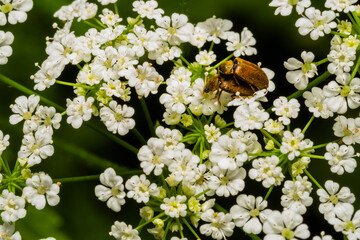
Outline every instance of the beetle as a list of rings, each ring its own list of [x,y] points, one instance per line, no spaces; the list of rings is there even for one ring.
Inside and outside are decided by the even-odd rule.
[[[255,64],[240,58],[235,58],[234,61],[230,60],[224,62],[220,65],[218,69],[218,73],[206,81],[202,94],[210,92],[217,91],[216,96],[219,100],[222,90],[233,94],[232,97],[235,98],[241,96],[251,96],[257,91],[268,88],[269,82],[268,78],[263,70],[259,66]]]

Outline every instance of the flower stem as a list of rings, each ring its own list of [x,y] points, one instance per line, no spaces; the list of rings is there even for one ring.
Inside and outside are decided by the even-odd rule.
[[[115,14],[119,15],[118,7],[116,1],[114,4],[114,8]]]
[[[59,84],[69,86],[76,87],[80,87],[86,89],[93,89],[93,87],[82,84],[72,83],[67,82],[58,80],[54,81]]]
[[[315,62],[313,63],[317,66],[322,64],[328,61],[328,58],[325,58],[317,62]]]
[[[0,156],[0,163],[4,168],[5,172],[9,175],[11,175],[11,171],[8,164],[7,165],[7,161],[3,161],[5,160]]]
[[[146,120],[152,136],[155,136],[155,131],[154,126],[152,121],[151,116],[146,103],[144,99],[145,98],[141,98],[140,100],[141,106],[145,115]]]
[[[166,226],[164,234],[162,238],[162,240],[165,240],[169,229],[171,224],[173,220],[172,218],[170,219],[169,220]]]
[[[180,54],[180,59],[188,65],[186,66],[190,66],[190,63],[181,55]]]
[[[101,21],[96,18],[93,19],[104,29],[108,28],[106,27],[108,26],[104,25]]]
[[[147,143],[145,139],[138,130],[134,127],[135,128],[131,129],[132,133],[136,136],[141,143],[142,145],[146,145]]]
[[[315,155],[309,154],[300,154],[300,156],[313,158],[316,159],[321,159],[326,160],[324,156]]]
[[[355,76],[359,68],[360,64],[360,57],[358,57],[356,64],[353,69],[351,74],[351,78],[348,84],[350,85],[350,84],[352,80]]]
[[[163,212],[154,217],[144,223],[140,225],[135,228],[137,230],[152,222],[156,219],[160,218],[165,215],[165,212]]]
[[[274,185],[272,185],[269,189],[264,198],[264,200],[267,200],[271,193],[274,187]]]
[[[189,229],[193,234],[196,238],[197,239],[201,239],[194,230],[189,223],[185,218],[182,218],[182,220]]]
[[[302,131],[302,134],[305,134],[306,131],[314,119],[315,117],[313,114],[312,116]]]
[[[305,168],[304,170],[303,170],[306,174],[314,183],[314,184],[318,186],[318,188],[323,189],[323,188],[315,179]]]
[[[260,129],[261,133],[270,139],[279,147],[281,147],[281,144],[273,137],[266,131],[264,129]]]
[[[87,176],[73,177],[63,178],[53,179],[53,182],[67,183],[72,182],[90,181],[93,180],[98,179],[100,175],[99,174],[97,175],[91,175]]]
[[[296,91],[296,92],[287,97],[288,101],[289,100],[293,98],[297,98],[303,94],[303,92],[304,92],[310,89],[324,81],[329,77],[332,75],[327,71],[324,72],[324,73],[309,83],[305,89]]]
[[[351,36],[346,34],[345,34],[334,31],[331,31],[331,34],[340,36],[344,38],[347,38],[345,37]]]
[[[217,64],[211,68],[210,68],[208,72],[210,72],[215,69],[219,67],[222,63],[226,61],[232,57],[233,57],[234,53],[231,53],[230,55],[221,61]]]
[[[102,28],[101,27],[86,20],[83,20],[83,22],[91,27],[93,27],[99,30],[100,30],[104,29]]]

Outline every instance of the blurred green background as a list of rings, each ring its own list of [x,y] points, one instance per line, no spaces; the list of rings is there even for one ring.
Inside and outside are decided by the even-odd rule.
[[[218,17],[231,20],[234,24],[233,30],[240,32],[245,27],[252,31],[257,41],[258,54],[247,59],[253,62],[262,62],[262,66],[275,70],[276,91],[268,96],[270,101],[281,95],[288,95],[296,90],[286,82],[283,64],[290,56],[300,59],[300,54],[303,50],[315,52],[316,61],[325,58],[329,48],[329,37],[322,38],[317,41],[311,41],[309,37],[300,36],[295,25],[297,15],[283,17],[274,15],[274,8],[267,6],[270,1],[258,0],[203,0],[181,1],[157,0],[168,16],[175,12],[186,13],[192,23],[204,21],[214,15]],[[138,221],[138,208],[134,201],[128,201],[121,213],[114,213],[95,197],[94,188],[99,182],[95,180],[86,182],[64,183],[61,187],[61,203],[55,207],[48,207],[42,212],[30,207],[26,218],[17,222],[16,226],[25,240],[31,240],[51,236],[58,240],[103,239],[114,239],[107,235],[114,220],[126,221],[135,225]],[[92,163],[85,154],[90,153],[119,165],[134,169],[139,166],[135,156],[107,138],[84,125],[78,130],[73,129],[63,120],[61,129],[55,132],[54,138],[55,154],[32,169],[34,172],[44,170],[55,179],[76,176],[83,176],[101,173],[105,168]],[[54,21],[53,14],[60,6],[70,4],[71,0],[34,0],[34,7],[28,14],[27,22],[13,26],[8,25],[0,29],[13,32],[15,40],[12,45],[14,51],[7,65],[0,67],[1,73],[29,88],[33,89],[33,83],[30,79],[30,75],[36,72],[35,61],[40,63],[46,58],[45,49],[45,37],[53,35],[54,31],[51,26]],[[12,126],[7,122],[11,113],[9,106],[19,96],[24,94],[0,82],[1,97],[0,106],[0,129],[5,133],[10,134],[10,147],[4,152],[4,158],[15,161],[22,137],[20,125]],[[334,179],[352,187],[357,197],[360,191],[355,182],[359,179],[359,171],[338,177],[331,173],[326,162],[312,160],[310,171],[322,185],[326,179]],[[332,121],[316,120],[307,132],[307,136],[317,144],[332,140]],[[40,93],[65,108],[65,98],[74,96],[70,87],[55,86]],[[310,209],[305,216],[314,234],[319,234],[320,230],[331,231],[322,219],[315,207]],[[121,16],[124,20],[129,16],[136,16],[131,10],[132,1],[120,0],[118,4]],[[136,117],[137,127],[145,137],[150,137],[141,112]],[[163,109],[156,104],[149,104],[154,118],[161,121]],[[265,192],[256,184],[245,187],[246,192],[264,196]],[[74,77],[72,68],[67,68],[60,80],[73,81]],[[311,116],[303,109],[305,114],[294,125],[302,128]],[[124,139],[137,147],[141,146],[130,132]],[[279,207],[278,196],[280,190],[278,188],[269,199]],[[232,239],[246,239],[238,230]],[[88,26],[84,24],[76,24],[80,32]],[[98,119],[92,119],[93,123],[105,129]],[[220,201],[223,205],[231,206],[236,201],[228,202]],[[157,102],[156,97],[151,96],[148,102]],[[110,166],[110,162],[105,162],[105,166]],[[139,101],[133,103],[139,107]],[[314,202],[318,202],[314,193]],[[354,205],[359,208],[359,202]]]

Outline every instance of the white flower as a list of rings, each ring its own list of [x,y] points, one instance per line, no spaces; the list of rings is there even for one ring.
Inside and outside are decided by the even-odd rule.
[[[281,153],[286,154],[288,153],[288,160],[292,160],[300,155],[300,150],[304,149],[308,147],[311,147],[313,143],[308,139],[303,140],[304,136],[304,134],[302,133],[300,128],[296,128],[293,132],[287,131],[284,132],[280,149]]]
[[[168,109],[167,108],[163,115],[163,121],[168,125],[174,125],[179,123],[181,119],[182,114],[180,114],[176,112],[174,112]]]
[[[43,172],[36,173],[30,178],[26,179],[26,186],[23,190],[23,194],[28,202],[34,206],[39,210],[44,208],[47,201],[50,206],[54,206],[58,204],[60,200],[58,194],[60,190],[59,186],[57,184],[53,184],[51,177]]]
[[[179,58],[182,52],[182,51],[179,47],[175,46],[169,46],[169,44],[165,42],[161,42],[161,43],[157,49],[153,51],[150,51],[148,55],[148,58],[152,60],[156,60],[156,63],[160,65],[162,65],[165,61],[172,60],[176,57],[177,58]]]
[[[344,116],[339,116],[335,118],[335,123],[333,126],[334,135],[338,137],[342,137],[342,141],[346,144],[348,145],[356,143],[360,143],[360,118],[352,119],[354,118],[347,118]]]
[[[146,175],[149,175],[154,169],[154,173],[157,177],[158,176],[162,173],[163,166],[164,167],[172,157],[172,150],[165,150],[165,143],[164,139],[150,138],[147,143],[147,145],[145,145],[140,148],[137,156],[140,161],[140,165]]]
[[[347,238],[347,239],[352,240],[360,239],[360,210],[357,210],[354,214],[354,209],[353,205],[348,203],[344,203],[335,207],[334,210],[335,216],[329,219],[329,223],[333,225],[336,232],[341,232],[348,237]]]
[[[266,219],[271,211],[270,209],[265,209],[268,204],[266,200],[259,196],[255,198],[254,196],[241,194],[236,198],[237,205],[233,205],[230,210],[230,214],[234,220],[235,225],[238,227],[242,227],[244,231],[248,233],[259,234],[262,230],[262,224]]]
[[[157,49],[159,47],[160,43],[160,38],[158,34],[152,31],[147,31],[146,28],[139,26],[135,25],[133,29],[133,33],[129,33],[127,36],[127,40],[132,44],[133,44],[132,49],[135,52],[136,56],[140,57],[144,55],[145,53],[145,49],[149,51],[153,51]]]
[[[87,0],[74,0],[71,4],[64,6],[62,6],[56,13],[55,11],[54,17],[56,17],[63,21],[70,21],[74,19],[74,18],[78,18],[78,21],[85,20],[91,18],[95,16],[97,11],[97,5],[93,3],[88,3]]]
[[[150,63],[144,61],[143,65],[139,65],[137,66],[136,75],[132,75],[129,79],[128,85],[132,87],[135,87],[136,91],[139,96],[142,96],[147,97],[150,92],[155,95],[158,91],[158,88],[163,81],[163,77],[158,73],[154,67],[152,67]]]
[[[102,14],[99,15],[100,19],[102,23],[108,26],[113,26],[122,21],[122,17],[121,19],[118,14],[116,14],[110,10],[106,8],[104,10],[103,8]],[[114,0],[116,1],[118,0]]]
[[[273,185],[280,185],[282,181],[284,178],[281,167],[277,166],[279,162],[279,158],[277,156],[273,155],[274,156],[263,158],[258,158],[252,161],[252,167],[249,172],[249,178],[254,179],[259,182],[262,181],[262,185],[266,188],[270,188]]]
[[[337,173],[338,175],[342,175],[345,171],[349,173],[352,173],[355,169],[357,165],[356,161],[353,157],[355,156],[354,153],[355,152],[353,147],[351,146],[342,145],[340,146],[336,143],[329,143],[326,147],[327,152],[325,154],[325,159],[329,161],[328,162],[331,167],[330,169],[333,173]]]
[[[305,16],[298,19],[295,24],[297,28],[298,26],[299,28],[299,33],[302,35],[306,35],[310,33],[310,35],[311,39],[316,40],[320,37],[324,36],[324,33],[329,34],[332,28],[335,28],[337,24],[334,20],[335,18],[335,13],[332,11],[325,11],[321,12],[320,10],[313,8],[315,7],[310,7],[305,10]]]
[[[320,232],[320,236],[315,236],[311,239],[314,240],[334,240],[334,238],[330,235],[325,235],[325,233],[326,232],[322,231]]]
[[[3,223],[4,222],[14,222],[18,220],[19,219],[24,218],[26,214],[25,203],[25,199],[21,197],[17,196],[12,192],[10,192],[6,189],[4,189],[0,197],[0,210],[2,210],[1,215]]]
[[[182,181],[187,182],[194,182],[194,179],[196,174],[196,170],[200,161],[199,157],[196,155],[192,154],[192,152],[188,149],[178,149],[173,151],[173,157],[170,162],[169,160],[168,166],[168,170],[173,174],[175,180],[178,182]]]
[[[269,113],[268,113],[263,109],[262,108],[259,102],[254,101],[247,104],[246,103],[239,106],[237,108],[234,113],[235,127],[239,128],[243,131],[245,131],[255,129],[261,129],[263,126],[263,122],[265,122],[269,117]]]
[[[4,150],[5,150],[8,145],[9,147],[9,140],[10,136],[8,134],[4,135],[4,134],[0,129],[0,156]]]
[[[30,95],[28,98],[24,96],[21,96],[15,99],[15,105],[10,105],[11,110],[14,114],[10,116],[10,123],[14,125],[18,123],[23,120],[27,121],[29,120],[30,122],[33,113],[35,112],[36,107],[37,107],[40,100],[40,97],[35,95]]]
[[[227,135],[222,135],[218,140],[212,144],[211,151],[209,154],[209,160],[212,162],[217,164],[220,168],[225,170],[227,169],[231,170],[235,170],[237,167],[241,167],[247,159],[247,155],[245,151],[247,146],[239,140],[231,138]]]
[[[57,113],[55,108],[51,106],[51,107],[42,106],[40,105],[37,109],[35,113],[41,120],[40,121],[42,124],[44,126],[51,131],[52,131],[52,128],[57,129],[61,128],[60,127],[60,124],[62,117],[60,113]]]
[[[332,74],[339,75],[342,73],[346,72],[346,73],[350,72],[356,58],[356,49],[354,49],[350,47],[348,47],[346,43],[336,45],[332,45],[330,53],[327,56],[329,63],[327,68],[330,73]]]
[[[67,105],[66,114],[68,115],[67,122],[67,123],[72,125],[72,127],[77,129],[78,128],[82,125],[83,121],[87,121],[91,118],[93,110],[91,107],[93,102],[94,102],[94,98],[93,97],[89,97],[85,100],[85,96],[80,96],[73,99],[74,100],[67,99]]]
[[[309,78],[315,77],[313,76],[318,73],[317,72],[317,68],[313,61],[315,57],[315,56],[312,52],[308,52],[304,51],[301,54],[301,58],[303,59],[304,63],[303,63],[298,60],[294,58],[290,58],[287,62],[283,62],[286,69],[290,70],[290,71],[286,73],[286,79],[298,89],[301,90],[305,89],[307,86]]]
[[[126,105],[121,106],[120,104],[116,104],[118,103],[114,100],[109,103],[109,107],[105,106],[100,109],[100,117],[101,119],[105,124],[107,128],[110,132],[117,133],[121,135],[126,135],[129,131],[130,129],[134,128],[135,124],[135,123],[134,119],[130,118],[132,117],[134,113],[134,109],[133,108]]]
[[[1,0],[0,5],[0,25],[2,26],[6,24],[8,22],[11,24],[22,23],[26,21],[27,17],[26,11],[27,12],[31,10],[33,6],[33,1],[31,0]],[[6,14],[8,14],[8,16],[6,19]]]
[[[228,38],[230,31],[228,31],[232,28],[233,24],[230,20],[223,19],[219,19],[215,17],[213,17],[208,19],[204,22],[201,22],[196,25],[196,27],[204,29],[208,34],[207,41],[212,41],[216,44],[220,44],[220,39],[226,40]]]
[[[284,210],[283,212],[273,211],[268,217],[263,226],[263,230],[265,234],[264,240],[271,240],[275,239],[279,240],[294,239],[292,240],[301,239],[308,239],[310,236],[310,232],[307,225],[302,223],[303,219],[301,215],[290,210]]]
[[[303,13],[304,9],[309,7],[311,4],[310,0],[291,1],[287,0],[272,0],[272,2],[268,5],[272,7],[277,7],[275,11],[275,15],[278,15],[280,12],[280,15],[285,16],[287,16],[291,14],[294,5],[295,6],[296,4],[296,10],[299,15]]]
[[[131,178],[126,181],[125,186],[128,191],[127,193],[127,197],[132,198],[134,198],[138,203],[142,202],[146,203],[148,202],[151,195],[156,196],[160,193],[159,189],[155,183],[150,184],[150,182],[143,173],[140,177],[136,175],[131,177]]]
[[[0,225],[0,229],[1,239],[6,240],[21,240],[21,236],[19,232],[17,230],[15,233],[15,226],[12,225],[7,222],[6,222],[2,225]]]
[[[169,198],[165,198],[163,199],[164,203],[161,204],[160,207],[163,211],[164,209],[165,214],[173,218],[185,217],[187,214],[186,209],[187,211],[187,206],[185,203],[187,199],[186,196],[182,195],[176,195]]]
[[[3,65],[7,63],[8,61],[8,59],[7,58],[11,56],[13,51],[12,52],[12,48],[9,46],[13,43],[14,39],[14,35],[10,32],[8,32],[0,31],[0,65]],[[1,12],[0,10],[0,14],[1,16]]]
[[[213,51],[208,52],[207,50],[202,50],[204,51],[200,51],[195,57],[196,61],[201,65],[209,66],[212,63],[216,61],[216,56]]]
[[[205,43],[209,34],[205,29],[195,26],[193,34],[190,37],[190,44],[199,48],[201,48]]]
[[[204,131],[206,136],[206,140],[210,143],[214,143],[214,142],[218,141],[219,138],[221,134],[220,129],[216,127],[212,122],[210,125],[204,125]]]
[[[233,228],[234,230],[235,225],[232,221],[232,216],[228,213],[226,214],[222,212],[217,212],[215,213],[213,209],[208,209],[207,211],[201,214],[201,219],[206,222],[210,222],[204,224],[200,226],[200,232],[205,235],[210,237],[210,234],[213,239],[222,239],[226,237],[230,237],[233,233]]]
[[[192,93],[192,89],[189,82],[171,81],[168,85],[166,89],[167,93],[162,94],[159,99],[160,103],[165,105],[166,108],[172,111],[180,114],[185,112],[186,110],[185,105],[189,104],[190,102],[190,96]]]
[[[340,12],[342,11],[345,13],[352,12],[356,10],[357,10],[357,6],[354,4],[357,3],[357,0],[326,0],[325,5],[325,7],[330,8],[331,10]]]
[[[30,167],[41,162],[41,160],[53,155],[54,151],[54,147],[52,145],[52,138],[51,134],[44,129],[40,129],[34,133],[32,132],[23,136],[22,145],[18,153],[19,160],[22,165],[26,163]]]
[[[30,78],[34,80],[35,86],[34,84],[34,89],[37,90],[42,91],[50,87],[55,84],[56,79],[60,76],[65,66],[65,64],[61,62],[62,61],[58,59],[56,60],[48,58],[40,65],[36,64],[40,69],[33,75]]]
[[[141,238],[137,235],[139,234],[137,230],[136,229],[132,229],[132,226],[127,224],[123,222],[116,221],[111,227],[111,231],[109,234],[118,240],[141,240]]]
[[[280,97],[274,100],[272,111],[275,111],[276,116],[280,116],[279,119],[284,125],[289,125],[290,123],[290,118],[297,118],[300,110],[300,104],[297,99],[292,99],[291,98],[289,102],[286,97],[282,96],[280,96]]]
[[[324,86],[323,90],[324,96],[328,99],[324,100],[328,107],[331,111],[336,112],[340,114],[344,114],[347,110],[349,106],[350,109],[355,109],[360,106],[360,78],[353,78],[352,80],[350,74],[344,73],[337,76],[335,81],[331,81],[328,85]]]
[[[115,3],[119,0],[98,0],[98,3],[99,1],[102,5],[106,5],[111,3]]]
[[[158,6],[158,2],[154,0],[149,0],[151,1],[134,1],[132,5],[133,7],[133,11],[135,11],[143,18],[148,17],[146,18],[152,19],[156,19],[161,17],[161,16],[164,12],[164,10],[157,8]]]
[[[168,41],[170,45],[178,45],[183,42],[187,42],[190,40],[190,36],[193,32],[194,30],[194,26],[190,23],[188,23],[188,18],[187,16],[183,14],[173,13],[170,18],[169,16],[165,16],[156,19],[156,24],[161,28],[157,28],[156,31],[164,41]]]
[[[116,175],[115,171],[111,168],[107,168],[101,175],[100,173],[100,182],[104,185],[97,185],[95,188],[95,194],[98,198],[99,200],[103,201],[107,201],[107,206],[111,209],[116,212],[118,212],[121,210],[121,206],[125,204],[125,195],[124,189],[123,180],[121,176]]]
[[[229,34],[228,39],[229,40],[226,44],[227,48],[227,51],[231,51],[230,52],[234,51],[234,55],[235,57],[239,57],[245,55],[249,56],[252,55],[257,54],[257,50],[253,46],[255,45],[256,41],[251,32],[245,27],[242,31],[240,35],[237,33]]]
[[[324,214],[325,219],[329,220],[330,218],[334,217],[335,214],[333,210],[338,205],[340,205],[346,203],[350,203],[350,204],[354,203],[355,199],[355,197],[348,187],[341,187],[341,190],[339,184],[331,180],[327,180],[324,185],[325,189],[319,189],[317,190],[317,194],[319,197],[319,201],[322,203],[319,205],[319,209],[320,213]]]
[[[182,143],[179,143],[182,138],[182,134],[179,130],[175,129],[164,128],[163,126],[158,126],[155,131],[156,135],[157,136],[161,139],[162,139],[166,142],[165,145],[165,150],[170,149],[175,150],[173,149],[183,148]]]
[[[309,111],[313,113],[315,117],[320,117],[325,119],[333,116],[333,113],[329,108],[325,101],[326,101],[324,94],[322,89],[317,87],[312,87],[311,92],[307,91],[303,92],[303,96],[305,100],[305,105],[308,107]]]
[[[277,134],[283,131],[284,127],[284,125],[280,122],[278,120],[268,119],[268,120],[264,122],[264,129],[270,133],[273,134]]]
[[[313,200],[310,194],[312,190],[311,183],[307,180],[307,176],[301,177],[302,176],[297,176],[295,181],[290,180],[286,181],[285,182],[282,191],[284,195],[281,196],[281,205],[285,208],[293,211],[300,214],[304,214],[306,211],[306,207],[310,206],[313,202]]]
[[[244,168],[240,167],[241,168],[236,168],[233,170],[226,169],[222,169],[218,166],[214,166],[212,169],[213,176],[209,176],[208,183],[208,188],[215,191],[215,194],[219,196],[229,197],[231,195],[233,196],[238,194],[238,193],[244,189],[245,185],[244,178],[245,180],[246,175],[246,171]]]

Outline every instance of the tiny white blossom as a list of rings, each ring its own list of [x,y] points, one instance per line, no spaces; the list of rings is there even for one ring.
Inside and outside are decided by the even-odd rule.
[[[210,143],[214,143],[214,142],[218,141],[219,138],[221,134],[220,129],[216,127],[212,122],[210,125],[205,125],[204,128],[205,133],[207,141]]]
[[[288,160],[292,160],[300,155],[300,150],[304,149],[313,145],[313,143],[308,139],[303,140],[304,136],[304,134],[302,133],[300,128],[296,128],[293,132],[287,131],[283,132],[283,137],[281,145],[280,150],[283,154],[287,154],[288,152]]]
[[[1,239],[6,240],[21,240],[21,236],[19,232],[17,230],[15,233],[15,226],[12,225],[6,222],[2,225],[0,225],[0,229]]]
[[[148,202],[151,195],[156,196],[160,193],[159,189],[155,183],[150,184],[150,182],[143,173],[140,177],[135,175],[126,181],[125,186],[128,191],[127,193],[127,197],[132,198],[134,198],[138,203],[142,202],[146,203]]]
[[[216,56],[213,51],[207,52],[207,50],[204,50],[195,56],[196,61],[201,65],[203,65],[207,66],[216,61]]]
[[[357,0],[326,0],[325,5],[325,7],[329,8],[334,11],[342,12],[343,11],[345,13],[352,12],[356,10],[357,10],[357,6],[354,4],[357,3]]]
[[[339,75],[345,72],[346,73],[350,72],[356,58],[356,51],[357,50],[350,47],[345,43],[341,43],[343,44],[338,44],[332,45],[330,52],[327,56],[329,63],[327,67],[328,71],[332,74]]]
[[[185,112],[186,110],[185,105],[189,103],[190,103],[190,97],[192,93],[192,88],[190,88],[190,82],[171,81],[168,85],[166,89],[167,93],[162,94],[159,99],[160,103],[165,105],[166,108],[172,111],[180,114]]]
[[[355,213],[353,204],[346,203],[339,205],[334,208],[334,216],[327,221],[334,226],[335,231],[340,232],[347,236],[347,239],[352,240],[360,239],[360,210],[357,210]]]
[[[102,23],[108,26],[113,26],[118,23],[122,21],[118,14],[116,14],[110,10],[106,8],[104,10],[103,8],[102,14],[99,15],[100,19]],[[118,0],[114,0],[116,1]]]
[[[273,110],[277,116],[280,116],[279,119],[284,125],[289,125],[290,123],[290,118],[297,118],[300,110],[300,104],[297,99],[292,99],[291,98],[289,102],[286,97],[282,96],[274,100],[272,111]]]
[[[295,24],[299,29],[299,33],[302,35],[306,35],[310,33],[310,36],[312,40],[316,40],[320,37],[324,36],[324,33],[329,34],[332,28],[335,28],[337,24],[334,20],[336,16],[334,12],[332,11],[325,11],[321,12],[320,10],[314,8],[314,7],[310,7],[305,10],[305,16],[298,19]]]
[[[253,46],[255,45],[256,41],[251,32],[245,27],[240,34],[237,33],[229,34],[228,39],[229,40],[226,44],[227,48],[227,50],[231,52],[233,51],[235,57],[239,57],[245,55],[249,56],[252,55],[257,54],[257,50]]]
[[[177,195],[169,198],[165,198],[163,199],[164,203],[161,204],[160,207],[163,211],[164,209],[165,214],[173,218],[185,217],[187,213],[186,210],[187,210],[187,206],[185,203],[187,199],[186,196],[182,195]]]
[[[259,102],[253,101],[255,102],[251,102],[248,104],[243,104],[237,107],[237,108],[234,113],[235,127],[239,128],[243,131],[245,131],[255,129],[261,129],[263,126],[263,122],[265,122],[269,117],[269,113],[268,113],[263,109],[262,108]]]
[[[149,0],[151,1],[134,1],[132,5],[133,7],[133,11],[135,11],[139,14],[140,14],[142,18],[145,18],[146,17],[150,19],[155,19],[160,18],[164,11],[163,9],[157,8],[158,6],[158,2],[154,0]]]
[[[262,181],[262,185],[266,188],[270,188],[273,185],[280,185],[285,176],[283,175],[281,167],[277,166],[279,162],[279,158],[277,156],[273,155],[274,156],[263,158],[258,158],[252,161],[252,167],[249,172],[249,178],[254,179],[259,182]]]
[[[272,0],[272,2],[268,5],[272,7],[277,7],[275,11],[275,15],[278,15],[280,12],[280,15],[285,16],[286,16],[290,15],[294,6],[296,5],[296,10],[299,15],[303,13],[304,9],[309,7],[311,4],[310,0],[291,1],[287,0]]]
[[[212,41],[216,44],[220,44],[220,39],[226,40],[228,38],[230,31],[228,31],[232,28],[233,24],[230,20],[223,19],[219,19],[215,17],[212,17],[203,22],[198,23],[196,26],[203,29],[209,34],[207,38],[207,41]]]
[[[105,106],[100,109],[100,117],[109,131],[115,133],[117,133],[121,135],[126,135],[129,131],[130,129],[134,128],[135,124],[135,120],[131,118],[133,115],[135,111],[133,108],[126,105],[121,106],[120,104],[116,104],[118,103],[114,100],[109,103],[109,107]]]
[[[314,77],[315,74],[317,74],[317,68],[313,61],[315,57],[315,56],[312,52],[308,52],[304,51],[301,54],[301,58],[303,59],[304,63],[294,58],[290,58],[287,62],[283,62],[286,69],[291,70],[286,73],[286,79],[298,89],[301,90],[305,89],[307,86],[309,79],[310,78]]]
[[[60,200],[58,194],[60,190],[59,186],[57,184],[53,184],[51,177],[43,172],[34,174],[31,178],[26,179],[26,186],[23,190],[23,194],[28,202],[34,206],[39,210],[44,208],[47,202],[50,206],[54,206],[58,204]]]
[[[11,24],[22,23],[26,21],[27,17],[27,12],[31,10],[33,6],[33,0],[1,0],[0,5],[0,25],[2,26],[6,24],[8,22]],[[7,13],[7,18],[6,16]]]
[[[93,110],[91,107],[93,102],[94,102],[94,98],[93,97],[89,97],[85,100],[85,96],[80,96],[73,99],[74,100],[67,99],[67,107],[66,112],[68,116],[67,121],[67,123],[71,124],[73,128],[78,128],[82,125],[83,121],[87,121],[90,120],[91,116],[92,116]]]
[[[351,118],[347,118],[344,116],[339,116],[335,118],[335,123],[333,126],[334,135],[338,137],[342,137],[342,141],[346,144],[348,145],[358,143],[360,143],[360,117],[355,119]]]
[[[302,94],[305,100],[305,105],[308,107],[309,111],[313,113],[315,117],[320,117],[326,119],[333,116],[333,113],[329,108],[325,101],[326,101],[326,97],[325,97],[322,89],[317,87],[313,87],[310,93],[310,91],[306,91]]]
[[[224,238],[229,237],[233,234],[233,230],[235,226],[235,225],[232,221],[232,216],[228,213],[226,214],[222,212],[216,212],[215,213],[213,209],[208,209],[207,211],[201,214],[201,219],[206,222],[210,222],[204,224],[200,226],[200,232],[206,236],[210,236],[210,234],[213,239],[222,239]]]
[[[8,189],[4,189],[0,197],[0,210],[2,210],[1,215],[3,223],[4,222],[14,222],[18,220],[19,219],[24,218],[26,214],[25,203],[25,199],[22,197],[16,196],[13,192],[9,192]]]
[[[0,156],[2,153],[9,145],[10,144],[9,141],[10,136],[8,134],[4,135],[4,134],[0,129]]]
[[[137,230],[136,229],[132,229],[132,226],[127,224],[123,222],[115,221],[114,225],[111,226],[111,232],[108,234],[118,240],[141,240],[141,238],[137,235],[139,234]]]
[[[97,185],[95,188],[95,194],[98,198],[99,200],[103,201],[107,201],[107,206],[111,209],[116,212],[118,212],[121,210],[121,206],[125,204],[125,195],[126,195],[124,191],[123,178],[120,176],[116,175],[116,174],[113,168],[108,168],[101,174],[100,175],[100,181],[102,185]]]
[[[356,161],[353,157],[355,156],[354,153],[355,152],[353,147],[352,146],[342,145],[340,146],[336,143],[329,143],[326,147],[327,152],[326,152],[324,156],[326,160],[328,160],[329,165],[331,166],[330,170],[334,173],[341,175],[345,172],[352,173],[355,169],[357,165]]]
[[[40,99],[40,97],[35,95],[30,95],[28,98],[24,96],[21,96],[15,99],[15,105],[11,105],[10,107],[12,111],[14,114],[10,116],[10,123],[14,125],[18,123],[23,120],[27,121],[31,121],[31,118],[37,107],[39,103]]]
[[[176,148],[182,148],[181,145],[183,145],[179,142],[182,140],[182,133],[177,129],[173,129],[165,128],[162,126],[160,126],[156,128],[155,132],[158,137],[166,142],[165,145],[165,150],[170,149],[174,150]]]
[[[14,35],[10,32],[8,32],[0,31],[0,65],[3,65],[7,63],[8,61],[8,56],[9,58],[12,54],[12,49],[10,45],[13,43],[14,39]],[[0,13],[1,15],[1,10]]]
[[[98,0],[98,3],[99,1],[102,5],[106,5],[111,3],[115,3],[119,0]]]

